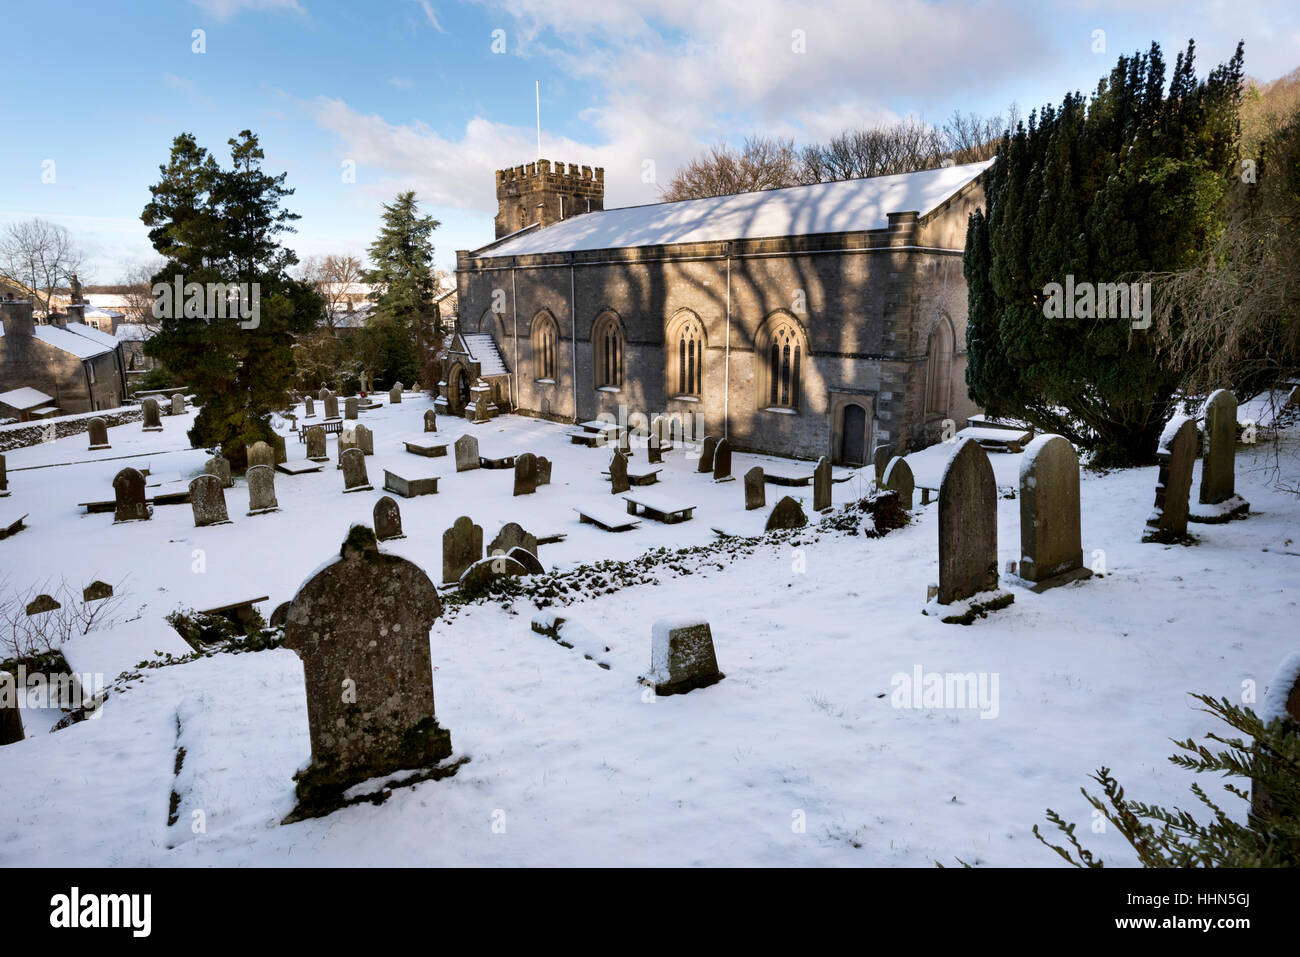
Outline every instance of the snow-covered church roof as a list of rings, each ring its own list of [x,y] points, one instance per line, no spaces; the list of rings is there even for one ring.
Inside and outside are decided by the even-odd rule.
[[[983,173],[994,161],[990,161],[905,173],[683,201],[613,209],[582,214],[541,229],[529,229],[476,252],[479,257],[495,257],[633,247],[863,231],[888,228],[888,213],[914,211],[923,216],[933,211]]]

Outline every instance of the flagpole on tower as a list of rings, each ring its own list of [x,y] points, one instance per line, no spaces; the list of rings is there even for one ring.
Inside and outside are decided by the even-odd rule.
[[[537,118],[537,158],[539,162],[541,158],[540,123],[540,82],[538,79],[535,83]]]

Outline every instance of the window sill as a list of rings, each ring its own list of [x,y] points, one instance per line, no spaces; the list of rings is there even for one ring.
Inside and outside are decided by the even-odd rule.
[[[618,394],[622,391],[620,387],[610,386],[604,386],[600,387],[597,387],[595,391],[612,394]]]
[[[535,384],[544,385],[555,385],[556,383],[553,378],[539,378],[534,380]]]
[[[670,397],[670,401],[677,401],[695,403],[700,403],[703,399],[699,396],[693,395],[678,395]]]
[[[798,415],[798,410],[790,408],[769,406],[763,409],[762,411],[778,414],[789,415]]]

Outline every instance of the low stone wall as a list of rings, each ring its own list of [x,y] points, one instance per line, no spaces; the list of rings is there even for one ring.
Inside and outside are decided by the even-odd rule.
[[[139,407],[116,409],[8,426],[0,430],[0,454],[16,449],[38,445],[46,440],[87,433],[91,419],[97,417],[104,419],[109,428],[132,422],[142,422],[143,414]]]

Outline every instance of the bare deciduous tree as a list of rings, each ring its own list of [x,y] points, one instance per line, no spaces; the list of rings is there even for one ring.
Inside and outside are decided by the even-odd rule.
[[[84,603],[80,590],[63,581],[55,588],[48,583],[21,591],[10,591],[8,576],[0,579],[0,660],[29,660],[56,650],[68,639],[117,624],[120,609],[128,594],[122,592],[123,581],[116,584],[112,597]],[[60,604],[59,608],[33,615],[27,615],[27,606],[40,594],[50,595]]]
[[[305,258],[299,270],[299,277],[311,283],[325,300],[325,323],[332,331],[336,313],[344,310],[353,284],[365,281],[365,270],[361,261],[354,256],[329,254],[325,256],[313,256]]]
[[[36,218],[8,224],[0,238],[0,272],[32,289],[35,296],[34,312],[47,317],[51,309],[51,299],[59,286],[81,270],[85,256],[66,228],[46,220]]]
[[[750,136],[739,150],[724,143],[717,144],[676,172],[662,192],[662,199],[666,202],[800,185],[803,181],[801,163],[792,140]]]

